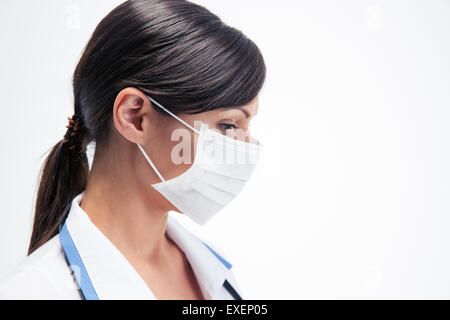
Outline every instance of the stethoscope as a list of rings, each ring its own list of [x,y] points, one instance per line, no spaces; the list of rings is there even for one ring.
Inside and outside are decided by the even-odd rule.
[[[65,223],[60,229],[59,236],[65,255],[71,267],[73,266],[77,268],[77,272],[73,272],[76,281],[84,300],[100,300],[91,281],[84,264],[81,258]],[[237,300],[243,300],[239,294],[226,279],[223,285],[228,292]],[[231,268],[231,264],[222,257],[205,243],[201,242],[229,269]]]

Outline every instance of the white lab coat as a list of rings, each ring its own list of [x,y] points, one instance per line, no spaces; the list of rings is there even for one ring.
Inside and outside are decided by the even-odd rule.
[[[86,213],[79,205],[83,193],[74,198],[66,221],[67,227],[88,273],[99,299],[156,299],[151,290],[125,257],[121,253],[91,221]],[[81,299],[82,296],[67,261],[58,234],[30,255],[8,276],[0,284],[0,299]],[[201,241],[202,240],[187,230],[177,221],[169,215],[166,233],[175,242],[184,253],[190,264],[198,281],[203,294],[207,299],[214,300],[219,299],[228,300],[234,299],[223,285],[226,279],[242,297],[231,268],[227,268]],[[217,253],[226,259],[222,251],[208,242],[204,241]]]

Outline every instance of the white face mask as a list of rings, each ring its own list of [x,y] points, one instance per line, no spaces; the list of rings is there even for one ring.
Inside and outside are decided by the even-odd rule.
[[[156,105],[199,135],[196,146],[194,162],[188,170],[173,179],[165,180],[139,143],[138,146],[148,162],[162,182],[151,185],[176,207],[180,211],[197,223],[202,226],[236,197],[250,177],[256,164],[262,149],[262,145],[245,142],[228,137],[208,128],[207,124],[202,124],[200,132],[162,106],[152,98],[148,97]]]

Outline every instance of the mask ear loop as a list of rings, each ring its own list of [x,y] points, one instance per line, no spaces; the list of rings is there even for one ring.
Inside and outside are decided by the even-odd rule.
[[[161,105],[159,103],[149,96],[146,96],[159,107],[167,113],[186,126],[195,132],[195,133],[200,134],[200,131],[197,130],[191,126],[183,120],[164,107]]]
[[[186,126],[195,132],[195,133],[200,134],[200,131],[197,130],[191,126],[186,122],[179,117],[174,114],[156,101],[154,99],[147,95],[147,97],[159,107],[167,113]],[[163,183],[166,181],[160,173],[143,148],[140,144],[137,144],[147,161],[153,169]]]
[[[151,166],[162,182],[165,182],[165,180],[158,170],[157,170],[155,166],[146,153],[140,144],[137,144],[139,148],[148,162]]]

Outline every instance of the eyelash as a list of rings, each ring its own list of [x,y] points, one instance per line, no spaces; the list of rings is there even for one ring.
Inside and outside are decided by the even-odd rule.
[[[236,125],[227,123],[222,123],[218,125],[220,126],[219,127],[224,131],[231,129],[237,129],[238,127]]]

